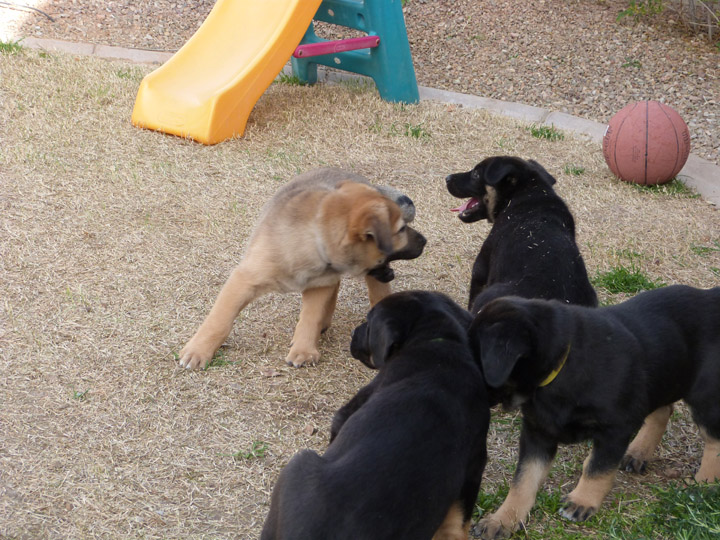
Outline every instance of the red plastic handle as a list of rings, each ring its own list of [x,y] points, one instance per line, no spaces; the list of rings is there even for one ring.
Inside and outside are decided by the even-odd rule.
[[[352,38],[340,40],[306,44],[298,46],[292,55],[297,58],[303,58],[328,54],[340,53],[341,52],[366,48],[373,48],[378,46],[381,39],[377,36],[363,36],[365,37]]]

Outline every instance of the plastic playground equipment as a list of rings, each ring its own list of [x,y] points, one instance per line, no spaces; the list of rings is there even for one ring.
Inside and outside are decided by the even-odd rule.
[[[382,98],[389,101],[416,103],[419,97],[400,0],[222,0],[218,0],[200,28],[170,60],[144,78],[140,86],[132,115],[133,125],[193,139],[204,144],[214,144],[234,136],[242,135],[253,107],[292,55],[293,72],[301,80],[313,85],[317,80],[317,65],[323,65],[368,76],[373,79]],[[314,32],[313,19],[363,31],[367,36],[336,41],[320,39]]]

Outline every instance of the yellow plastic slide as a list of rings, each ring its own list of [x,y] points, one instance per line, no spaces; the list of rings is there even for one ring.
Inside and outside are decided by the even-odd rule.
[[[137,126],[191,138],[205,144],[214,144],[231,137],[242,135],[252,108],[286,63],[301,40],[322,0],[218,0],[202,25],[181,49],[162,66],[145,77],[140,85],[132,116],[132,123]]]

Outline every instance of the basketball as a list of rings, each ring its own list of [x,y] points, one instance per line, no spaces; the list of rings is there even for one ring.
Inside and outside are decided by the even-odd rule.
[[[603,154],[609,168],[619,179],[644,185],[662,184],[672,180],[680,171],[686,162],[690,151],[690,137],[687,125],[676,111],[670,107],[657,101],[651,100],[630,103],[615,114],[610,120],[603,139]]]

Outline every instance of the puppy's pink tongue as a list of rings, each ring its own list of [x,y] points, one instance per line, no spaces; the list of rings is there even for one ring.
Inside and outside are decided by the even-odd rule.
[[[470,208],[471,208],[475,206],[480,203],[479,202],[476,198],[473,197],[468,200],[460,206],[456,208],[452,208],[450,211],[455,212],[463,212]]]

